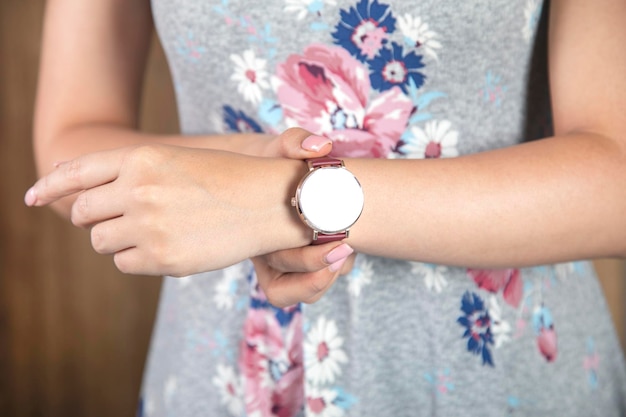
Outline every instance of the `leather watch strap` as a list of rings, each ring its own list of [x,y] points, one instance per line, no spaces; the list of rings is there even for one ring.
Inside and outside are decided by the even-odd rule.
[[[340,159],[329,157],[322,157],[318,158],[308,159],[307,162],[309,165],[311,169],[313,169],[322,166],[343,166],[343,161]]]
[[[342,240],[348,237],[348,233],[349,232],[345,231],[343,232],[331,234],[317,233],[317,239],[314,239],[311,244],[314,245],[318,245],[340,240]]]

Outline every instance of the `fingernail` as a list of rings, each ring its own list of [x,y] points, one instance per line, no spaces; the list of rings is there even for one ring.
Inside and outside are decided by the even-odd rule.
[[[336,263],[343,259],[344,260],[355,251],[347,244],[343,243],[335,248],[330,252],[326,255],[325,259],[326,263],[331,264],[331,265]]]
[[[24,199],[25,204],[28,206],[32,206],[36,203],[37,199],[37,197],[35,191],[33,187],[31,187],[26,193]]]
[[[340,270],[347,259],[347,257],[345,257],[333,263],[329,266],[329,270],[332,272],[336,272]]]
[[[303,149],[310,151],[316,152],[320,150],[325,146],[332,143],[328,138],[320,136],[315,135],[311,135],[304,140],[301,145]]]

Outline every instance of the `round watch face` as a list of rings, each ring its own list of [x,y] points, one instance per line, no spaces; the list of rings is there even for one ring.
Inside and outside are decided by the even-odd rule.
[[[356,222],[362,212],[364,201],[363,191],[356,177],[347,169],[338,167],[324,167],[310,172],[304,179],[300,186],[298,196],[299,208],[307,223],[313,228],[324,233],[336,233],[346,230]]]

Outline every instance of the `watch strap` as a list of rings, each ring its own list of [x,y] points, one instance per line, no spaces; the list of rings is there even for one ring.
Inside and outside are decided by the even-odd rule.
[[[314,233],[314,238],[311,244],[314,245],[319,245],[335,241],[343,240],[349,236],[349,232],[347,231],[331,234],[325,234],[320,232]]]
[[[345,163],[341,159],[330,157],[320,157],[316,158],[308,159],[307,162],[311,170],[322,167],[343,167]],[[313,236],[312,245],[318,245],[340,240],[342,240],[348,237],[349,233],[348,231],[341,232],[329,234],[324,233],[315,231]]]
[[[329,157],[321,157],[319,158],[314,158],[306,160],[310,168],[313,169],[321,167],[338,166],[344,166],[343,160],[335,158]]]

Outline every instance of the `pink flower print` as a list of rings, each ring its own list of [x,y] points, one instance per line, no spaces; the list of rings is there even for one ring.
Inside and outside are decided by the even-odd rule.
[[[341,19],[336,26],[336,31],[332,34],[335,42],[340,45],[353,55],[362,61],[370,60],[376,56],[383,48],[387,42],[389,35],[394,32],[396,20],[390,10],[390,6],[383,4],[379,4],[377,0],[361,0],[359,3],[347,10],[341,10]]]
[[[260,412],[263,416],[267,415],[266,410],[271,410],[271,384],[265,383],[266,379],[264,375],[267,371],[267,358],[259,352],[256,346],[250,345],[244,342],[241,346],[241,350],[238,364],[241,372],[246,411],[251,414],[256,411]]]
[[[436,396],[451,393],[449,392],[454,391],[454,384],[450,375],[450,368],[445,368],[447,369],[434,371],[433,373],[428,373],[424,374],[425,379],[428,381],[431,386],[433,395]]]
[[[414,108],[409,98],[397,87],[391,88],[369,101],[371,86],[367,68],[342,48],[323,45],[312,45],[307,48],[302,55],[292,55],[277,68],[277,74],[273,81],[276,92],[288,125],[301,127],[319,135],[324,135],[333,140],[333,155],[352,157],[386,157],[397,145],[407,125],[409,117]]]
[[[522,337],[525,332],[527,326],[527,322],[522,318],[518,318],[516,322],[516,330],[514,336],[515,339]]]
[[[272,396],[272,415],[279,417],[292,417],[297,415],[304,405],[304,388],[303,384],[304,374],[305,373],[301,362],[299,366],[295,366],[286,372],[278,382]]]
[[[600,358],[598,354],[595,349],[593,337],[589,337],[587,341],[587,353],[583,361],[583,367],[587,373],[588,377],[588,382],[591,389],[597,389],[599,384],[598,376],[599,370]]]
[[[206,51],[206,48],[201,46],[195,41],[193,32],[189,31],[185,37],[179,36],[176,41],[176,49],[179,54],[184,57],[192,61],[198,61],[201,57]]]
[[[382,48],[384,43],[387,41],[388,35],[384,28],[378,27],[375,22],[368,20],[369,21],[364,21],[354,30],[354,34],[351,38],[352,42],[359,48],[361,53],[369,59],[374,58]]]
[[[553,362],[556,358],[558,350],[557,347],[557,336],[555,331],[553,327],[548,328],[542,328],[539,333],[537,337],[537,344],[539,349],[541,353],[545,358],[549,362]]]
[[[486,270],[478,269],[468,269],[467,273],[472,278],[479,288],[486,290],[493,293],[497,293],[504,288],[503,294],[504,300],[510,305],[517,308],[522,300],[523,292],[523,281],[520,275],[520,271],[516,269]]]
[[[245,338],[241,346],[241,355],[239,359],[239,366],[241,370],[245,395],[246,410],[251,416],[255,412],[262,416],[294,417],[302,408],[304,403],[302,343],[303,338],[302,329],[302,318],[299,312],[292,318],[284,339],[280,325],[272,311],[261,309],[249,309],[247,318],[244,328]]]
[[[302,314],[298,313],[294,317],[291,322],[287,331],[285,342],[288,358],[289,367],[277,382],[272,400],[273,406],[272,410],[277,417],[291,417],[296,415],[304,406],[304,378],[303,355],[303,335]]]
[[[278,356],[283,348],[282,332],[278,323],[271,311],[260,309],[249,309],[244,326],[245,343],[258,349],[263,354],[270,357],[274,357]]]
[[[597,353],[596,353],[586,356],[583,362],[583,366],[585,370],[590,371],[597,371],[599,364],[600,359]]]
[[[535,309],[532,316],[534,330],[537,337],[537,345],[540,352],[548,362],[552,362],[556,359],[558,351],[557,340],[557,336],[552,315],[549,309],[543,305]]]
[[[354,403],[355,399],[340,388],[332,388],[309,386],[307,385],[306,409],[305,414],[308,417],[341,417],[345,416]]]

